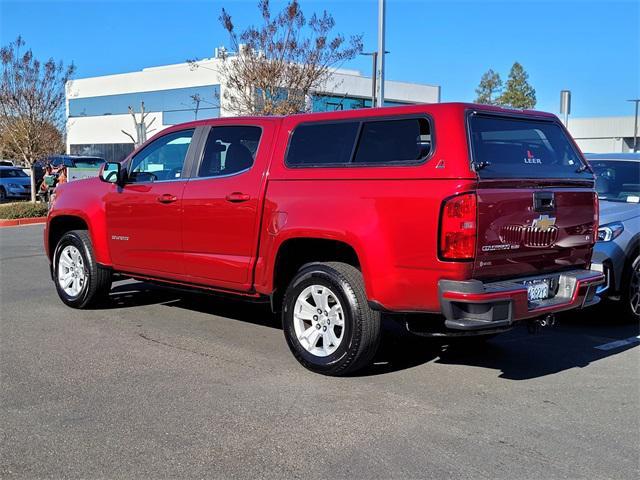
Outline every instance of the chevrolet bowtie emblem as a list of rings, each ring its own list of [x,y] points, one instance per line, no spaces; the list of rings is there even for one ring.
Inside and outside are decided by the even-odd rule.
[[[536,228],[543,232],[549,230],[555,226],[556,218],[554,217],[550,217],[547,215],[542,215],[538,218],[533,220],[532,227]]]

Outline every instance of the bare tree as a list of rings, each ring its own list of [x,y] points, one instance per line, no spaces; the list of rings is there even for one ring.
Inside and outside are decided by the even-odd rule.
[[[220,100],[223,108],[237,115],[269,115],[301,112],[310,108],[307,100],[310,93],[316,91],[326,83],[333,68],[345,61],[353,58],[362,51],[362,35],[352,36],[347,40],[341,34],[331,35],[335,22],[332,16],[325,11],[320,15],[314,13],[309,19],[305,17],[297,0],[292,0],[277,14],[272,14],[269,0],[260,0],[257,5],[261,13],[262,23],[259,27],[251,26],[239,33],[229,13],[223,7],[219,20],[229,36],[236,55],[230,55],[223,51],[218,69],[223,88]],[[199,68],[198,61],[191,60],[191,68]]]
[[[136,148],[144,143],[147,139],[148,134],[155,130],[150,128],[156,118],[154,117],[148,124],[145,122],[150,112],[146,112],[144,103],[142,100],[141,105],[140,120],[139,122],[131,105],[128,108],[129,113],[132,117],[134,126],[135,137],[131,134],[124,130],[120,131],[128,136],[133,142]]]
[[[43,63],[35,58],[31,50],[22,51],[26,43],[20,36],[14,41],[0,49],[0,56],[2,64],[2,78],[0,82],[0,139],[2,152],[10,152],[31,169],[31,200],[35,203],[36,196],[35,173],[35,162],[54,153],[60,153],[62,146],[61,142],[64,119],[65,86],[75,71],[74,64],[65,67],[62,63],[50,59]]]

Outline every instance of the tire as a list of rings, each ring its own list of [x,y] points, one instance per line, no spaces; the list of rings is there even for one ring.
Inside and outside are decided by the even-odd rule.
[[[6,201],[7,197],[7,195],[5,189],[2,187],[0,187],[0,203]]]
[[[74,308],[82,309],[94,306],[107,296],[111,288],[112,278],[110,270],[99,266],[96,262],[89,234],[86,230],[73,230],[63,235],[56,247],[53,259],[54,265],[54,281],[60,299],[67,305]],[[69,287],[65,289],[65,285],[71,280]],[[73,278],[68,277],[70,273]]]
[[[291,281],[284,295],[282,311],[283,328],[286,340],[295,358],[306,368],[317,373],[333,376],[348,375],[369,365],[374,357],[380,342],[381,332],[381,314],[371,309],[368,304],[361,272],[351,265],[336,262],[305,265]]]
[[[640,321],[640,254],[636,252],[636,255],[631,257],[631,260],[625,269],[622,286],[620,304],[622,316],[625,321]]]

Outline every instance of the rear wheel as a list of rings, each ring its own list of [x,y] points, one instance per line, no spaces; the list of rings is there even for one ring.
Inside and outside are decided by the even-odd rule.
[[[327,375],[345,375],[356,371],[368,365],[377,351],[380,340],[380,313],[371,309],[367,302],[362,275],[359,270],[350,265],[337,262],[312,264],[302,268],[291,282],[285,294],[282,312],[283,328],[287,342],[296,359],[309,370]]]
[[[87,230],[76,230],[65,233],[58,243],[54,255],[54,280],[58,294],[62,301],[69,306],[80,309],[90,307],[106,297],[111,287],[111,271],[100,266],[96,263],[90,238]]]
[[[0,187],[0,202],[4,202],[6,200],[7,196],[5,189],[2,187]]]

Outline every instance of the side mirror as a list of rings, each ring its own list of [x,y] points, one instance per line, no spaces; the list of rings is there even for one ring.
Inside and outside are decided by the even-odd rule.
[[[106,162],[103,166],[100,172],[99,177],[102,181],[115,184],[120,183],[121,175],[121,164],[117,162]]]

